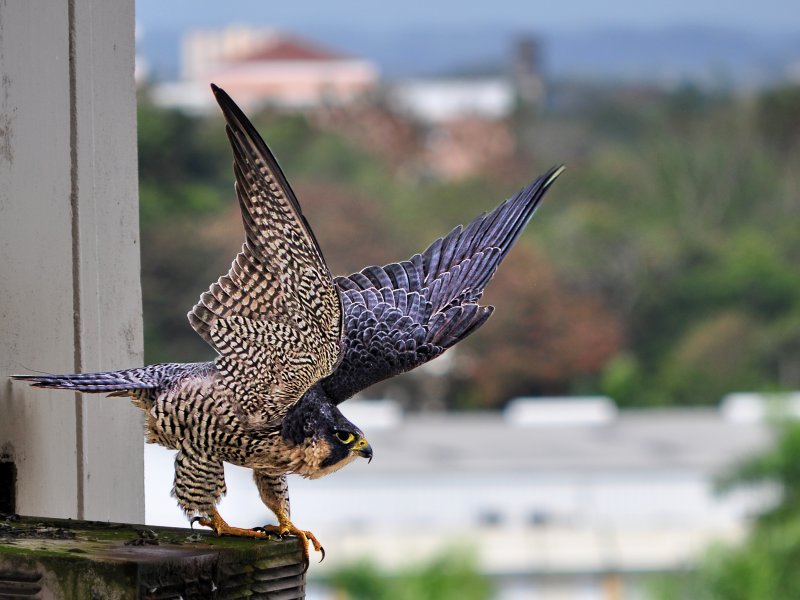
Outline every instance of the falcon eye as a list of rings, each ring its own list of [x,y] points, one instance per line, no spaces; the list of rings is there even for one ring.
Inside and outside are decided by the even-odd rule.
[[[344,444],[348,444],[352,442],[355,436],[351,433],[347,432],[337,431],[335,434],[337,439]]]

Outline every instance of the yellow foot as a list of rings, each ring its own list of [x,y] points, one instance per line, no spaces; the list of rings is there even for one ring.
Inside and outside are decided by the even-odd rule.
[[[208,517],[195,517],[191,520],[191,524],[198,523],[201,525],[211,528],[218,536],[227,535],[246,537],[250,537],[260,539],[269,539],[269,536],[264,532],[248,529],[233,527],[229,526],[215,509]]]
[[[322,554],[321,562],[325,556],[325,551],[313,533],[296,528],[291,522],[287,522],[280,526],[270,525],[253,529],[246,529],[229,526],[215,509],[206,517],[195,517],[191,520],[192,524],[196,522],[203,526],[211,528],[218,536],[227,535],[265,539],[270,539],[270,533],[276,534],[280,536],[293,535],[299,538],[302,543],[305,564],[307,570],[309,563],[309,551],[308,547],[309,541],[313,544],[314,549]]]
[[[325,553],[324,549],[315,536],[309,531],[297,529],[289,520],[279,525],[266,525],[257,529],[256,532],[266,535],[270,533],[276,533],[281,536],[292,535],[299,538],[302,542],[306,566],[309,564],[309,550],[308,546],[310,541],[316,551],[321,553],[320,563],[325,557]]]

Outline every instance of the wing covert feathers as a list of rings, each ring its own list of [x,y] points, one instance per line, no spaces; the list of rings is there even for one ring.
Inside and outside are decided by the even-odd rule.
[[[227,123],[226,131],[234,156],[235,187],[245,231],[245,242],[227,274],[211,285],[188,315],[190,323],[200,336],[221,354],[217,362],[225,384],[235,395],[248,421],[254,426],[273,419],[299,398],[311,384],[330,373],[338,358],[342,326],[341,300],[316,239],[305,218],[296,197],[273,155],[249,120],[224,91],[211,85]],[[307,359],[314,363],[314,369],[301,368]]]

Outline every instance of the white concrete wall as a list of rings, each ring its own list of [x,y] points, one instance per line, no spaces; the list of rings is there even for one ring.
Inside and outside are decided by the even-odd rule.
[[[21,514],[142,522],[144,515],[142,427],[140,414],[124,399],[74,395],[64,391],[37,390],[7,379],[8,374],[40,370],[54,373],[109,370],[142,364],[141,292],[139,279],[138,210],[134,73],[134,0],[0,0],[0,453],[12,457],[18,469],[17,509]]]

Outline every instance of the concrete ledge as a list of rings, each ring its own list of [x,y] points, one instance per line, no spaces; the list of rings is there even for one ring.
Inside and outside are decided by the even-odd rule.
[[[65,600],[96,598],[125,600],[142,599],[167,599],[234,598],[294,600],[305,598],[305,574],[300,542],[295,539],[268,541],[216,536],[211,532],[186,529],[28,517],[0,516],[0,598],[43,598]]]

